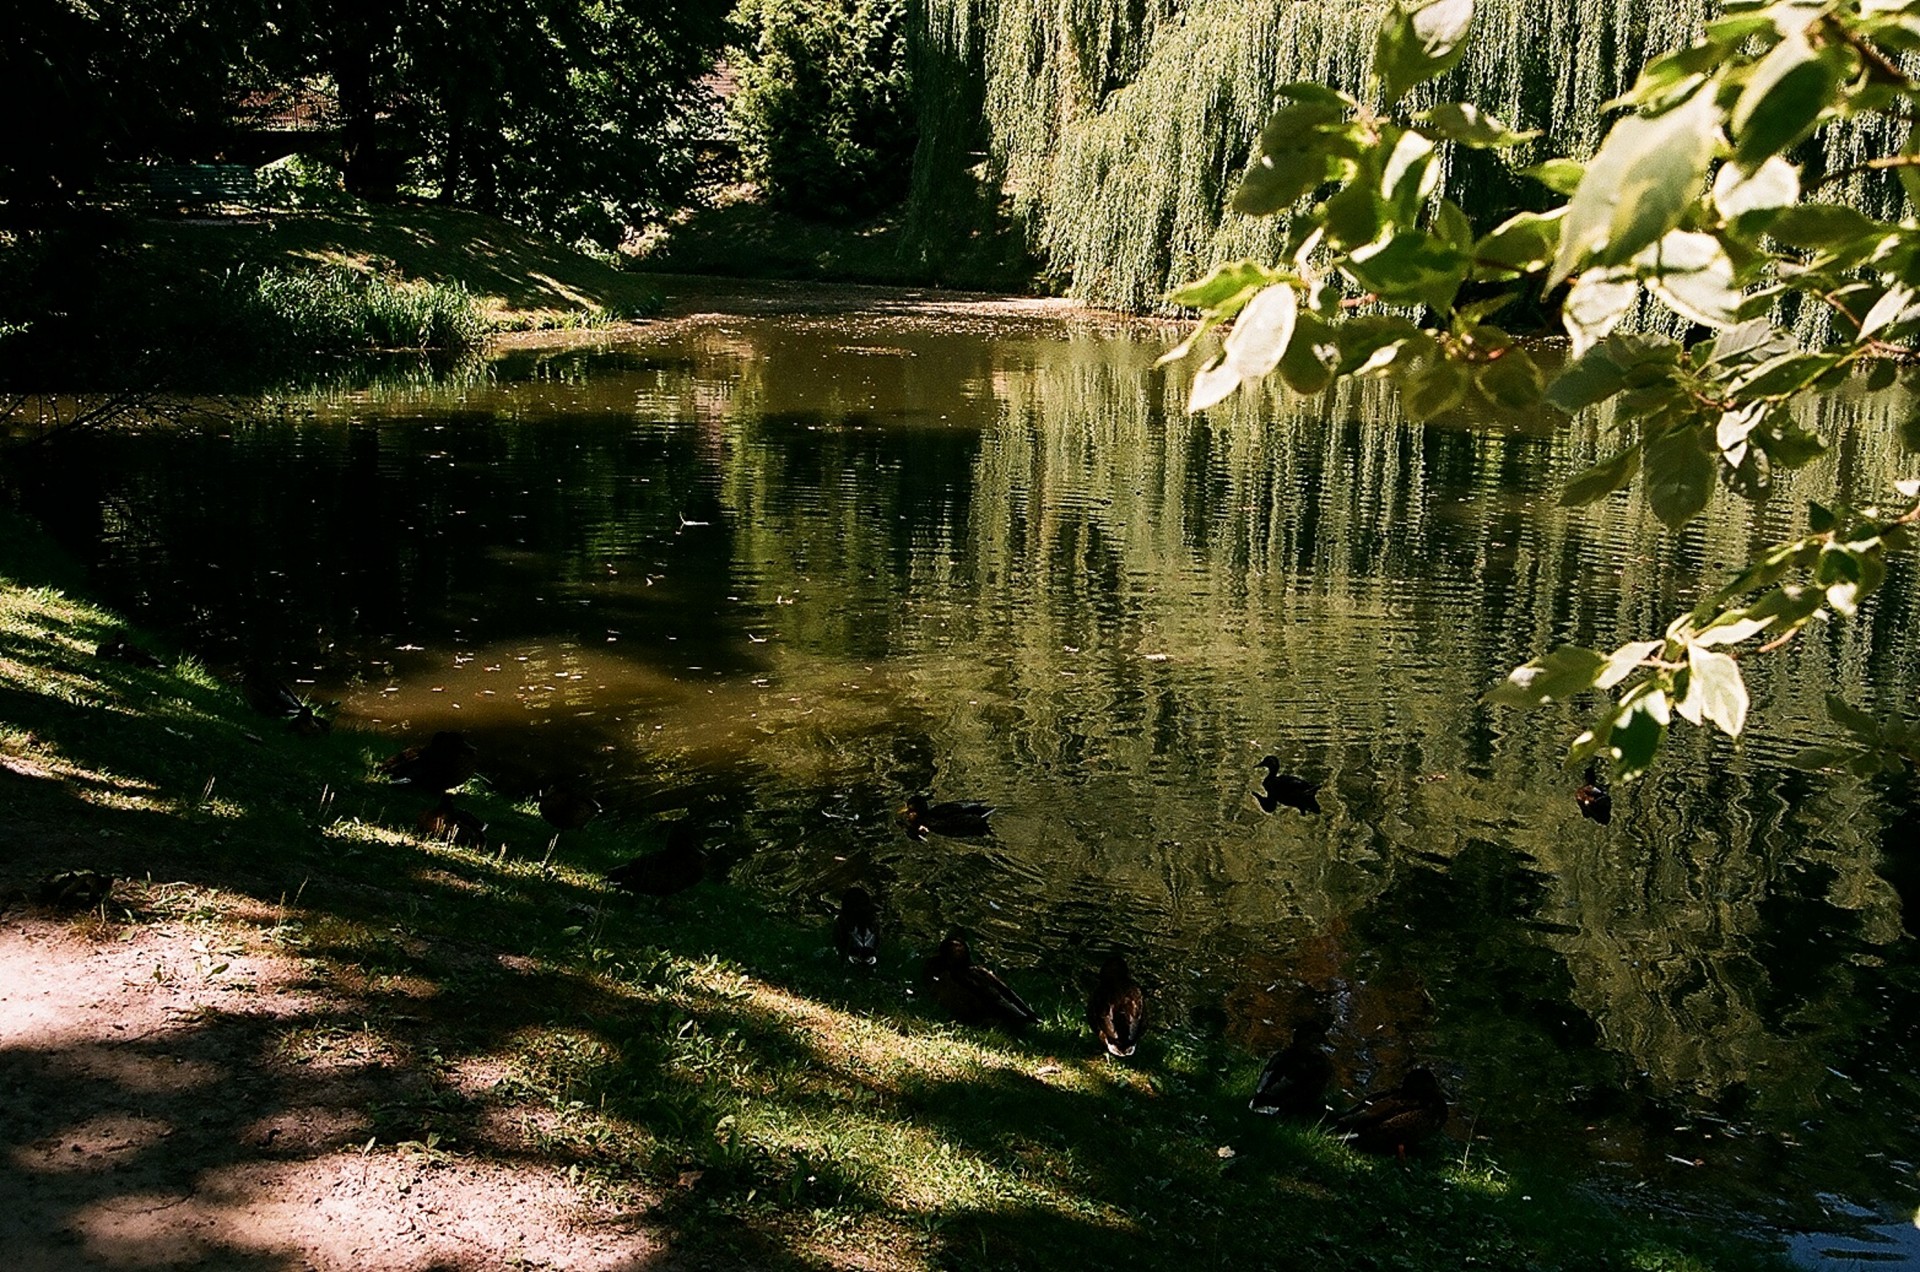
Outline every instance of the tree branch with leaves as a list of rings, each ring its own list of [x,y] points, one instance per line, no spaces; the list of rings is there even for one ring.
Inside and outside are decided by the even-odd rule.
[[[1227,264],[1168,298],[1203,311],[1197,329],[1167,360],[1191,356],[1205,332],[1231,323],[1220,351],[1195,373],[1188,408],[1198,412],[1275,375],[1294,393],[1316,394],[1341,379],[1392,379],[1410,419],[1429,420],[1476,397],[1504,410],[1555,412],[1569,418],[1613,402],[1618,449],[1567,484],[1561,503],[1584,506],[1640,480],[1653,513],[1674,528],[1705,510],[1718,484],[1750,499],[1768,491],[1774,471],[1808,464],[1825,444],[1794,419],[1793,404],[1905,349],[1920,331],[1920,221],[1890,223],[1815,197],[1831,178],[1806,186],[1793,150],[1822,126],[1873,112],[1920,119],[1920,91],[1900,60],[1920,51],[1920,0],[1731,0],[1695,43],[1653,60],[1615,107],[1624,110],[1587,162],[1557,157],[1526,170],[1564,203],[1513,215],[1484,233],[1440,190],[1446,147],[1507,150],[1531,139],[1468,101],[1407,108],[1408,95],[1453,68],[1472,39],[1473,0],[1396,0],[1378,31],[1369,91],[1359,98],[1313,82],[1285,85],[1232,202],[1241,214],[1287,217],[1284,259]],[[1623,781],[1642,775],[1658,756],[1674,716],[1740,736],[1750,707],[1742,662],[1780,649],[1816,619],[1851,616],[1885,579],[1887,555],[1910,548],[1920,511],[1920,481],[1907,481],[1868,508],[1810,506],[1808,534],[1760,554],[1664,633],[1605,652],[1567,645],[1518,668],[1488,695],[1493,703],[1532,707],[1599,691],[1608,700],[1567,753],[1569,766],[1605,759]],[[1870,772],[1920,758],[1920,734],[1905,724],[1882,725],[1834,697],[1829,710],[1849,740],[1802,751],[1798,763]],[[1571,356],[1553,376],[1495,317],[1516,298],[1540,289],[1557,296]],[[1801,347],[1775,320],[1784,303],[1827,307],[1838,339],[1820,348]],[[1712,335],[1694,342],[1620,329],[1646,298]],[[1920,204],[1920,127],[1899,153],[1866,161],[1894,173]]]

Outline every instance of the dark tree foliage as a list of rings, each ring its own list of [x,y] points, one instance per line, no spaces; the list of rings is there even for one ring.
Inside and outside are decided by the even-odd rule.
[[[739,75],[739,90],[732,104],[748,174],[761,184],[770,202],[798,214],[828,220],[863,216],[900,202],[906,194],[917,138],[908,65],[908,6],[904,0],[742,0],[735,14],[735,49],[729,54]]]
[[[426,0],[371,5],[361,0],[101,0],[84,7],[62,0],[26,0],[0,43],[0,100],[12,109],[0,152],[0,196],[9,214],[75,199],[112,159],[218,159],[232,139],[244,94],[318,94],[334,101],[338,152],[353,194],[384,200],[411,182],[437,192],[443,200],[495,212],[554,233],[609,242],[677,196],[691,172],[695,121],[705,95],[697,86],[725,36],[727,0]]]

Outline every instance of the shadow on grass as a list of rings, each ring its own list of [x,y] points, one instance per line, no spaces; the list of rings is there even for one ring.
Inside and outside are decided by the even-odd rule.
[[[825,930],[768,914],[743,893],[711,884],[662,903],[615,897],[585,872],[425,843],[406,830],[422,800],[368,780],[369,739],[340,734],[308,742],[274,732],[205,678],[104,664],[90,656],[108,617],[15,590],[0,598],[0,831],[13,845],[0,885],[82,865],[169,883],[128,885],[103,941],[203,919],[292,957],[290,979],[271,995],[218,992],[210,961],[192,1013],[148,1037],[74,1036],[53,1019],[8,1029],[0,1053],[12,1236],[27,1222],[101,1257],[103,1215],[158,1214],[222,1188],[265,1206],[281,1165],[358,1151],[364,1163],[437,1162],[553,1176],[673,1233],[675,1266],[1152,1267],[1179,1260],[1212,1266],[1643,1268],[1746,1265],[1746,1255],[1710,1249],[1701,1262],[1584,1199],[1449,1168],[1445,1144],[1409,1169],[1357,1158],[1319,1134],[1248,1117],[1243,1094],[1254,1063],[1184,1035],[1162,1034],[1132,1067],[1094,1060],[1067,1004],[1026,1037],[963,1029],[939,1020],[909,989],[914,958],[898,953],[878,977],[855,976],[824,948]],[[303,1256],[253,1244],[241,1224],[174,1230],[163,1216],[149,1223],[198,1266],[286,1268]],[[118,1126],[110,1160],[75,1170],[62,1145],[105,1136]],[[547,837],[525,812],[494,806],[487,813],[526,845]],[[594,826],[569,854],[613,855],[620,833]]]

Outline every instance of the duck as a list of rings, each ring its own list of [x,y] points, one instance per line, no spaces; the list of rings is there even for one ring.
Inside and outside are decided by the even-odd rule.
[[[605,877],[613,886],[632,893],[660,897],[669,896],[693,887],[702,881],[705,872],[703,851],[698,830],[689,823],[675,822],[668,831],[666,846],[653,852],[639,855],[605,873]]]
[[[853,965],[870,968],[877,966],[878,935],[878,910],[873,898],[863,887],[853,886],[846,889],[834,926],[835,949]]]
[[[1610,824],[1612,804],[1611,795],[1598,769],[1597,764],[1589,763],[1586,770],[1583,784],[1574,790],[1574,797],[1583,816],[1603,826]]]
[[[1327,1112],[1325,1093],[1333,1078],[1333,1066],[1325,1048],[1328,1026],[1323,1019],[1309,1019],[1298,1027],[1288,1045],[1275,1053],[1262,1069],[1249,1102],[1249,1109],[1256,1113],[1307,1121],[1320,1119]]]
[[[116,661],[138,667],[150,669],[162,669],[164,665],[161,659],[132,643],[125,628],[115,628],[96,647],[95,656],[103,660]]]
[[[426,837],[483,851],[488,847],[485,835],[487,824],[471,812],[455,807],[451,793],[443,792],[437,804],[423,811],[416,821],[417,830]]]
[[[973,962],[970,947],[963,933],[956,929],[949,932],[933,955],[925,961],[924,975],[932,996],[950,1014],[963,1023],[976,1024],[995,1023],[1015,1027],[1038,1021],[1038,1014],[994,972]]]
[[[545,785],[540,794],[538,808],[541,817],[558,831],[580,829],[597,817],[604,809],[599,801],[563,782],[555,782]]]
[[[43,878],[34,886],[33,899],[40,905],[59,910],[78,911],[98,908],[108,899],[119,877],[109,873],[92,869],[66,870]]]
[[[284,720],[289,731],[304,737],[316,737],[330,732],[331,722],[319,715],[314,705],[297,694],[259,663],[247,666],[242,679],[242,692],[250,706],[261,714]]]
[[[1092,1031],[1109,1056],[1122,1059],[1133,1056],[1144,1029],[1145,1013],[1145,997],[1141,988],[1133,979],[1125,959],[1117,954],[1105,959],[1089,1002],[1087,1018]]]
[[[379,765],[380,771],[393,781],[406,783],[424,791],[443,793],[466,782],[476,772],[478,751],[462,732],[439,731],[423,746],[408,747],[389,757]]]
[[[1280,761],[1276,755],[1267,755],[1256,766],[1267,770],[1255,793],[1256,801],[1264,812],[1272,813],[1282,806],[1295,809],[1303,813],[1316,814],[1322,811],[1316,797],[1320,784],[1295,775],[1280,773]]]
[[[1393,1153],[1404,1163],[1408,1148],[1438,1132],[1446,1123],[1449,1109],[1447,1097],[1434,1074],[1423,1066],[1411,1070],[1398,1087],[1370,1096],[1335,1120],[1334,1131],[1356,1148],[1368,1153]]]
[[[988,820],[995,810],[994,806],[978,801],[966,800],[931,803],[925,795],[910,795],[898,816],[912,838],[922,840],[930,833],[959,838],[988,836],[991,832]]]

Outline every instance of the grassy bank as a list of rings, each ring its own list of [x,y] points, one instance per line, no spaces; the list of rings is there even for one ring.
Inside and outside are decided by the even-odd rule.
[[[116,617],[79,598],[71,567],[22,525],[0,524],[0,843],[0,889],[80,866],[127,877],[100,912],[65,921],[106,944],[163,922],[196,931],[209,983],[227,974],[227,949],[283,956],[296,971],[299,1000],[234,1061],[292,1076],[276,1098],[302,1100],[320,1070],[380,1071],[399,1094],[353,1104],[328,1134],[364,1157],[560,1169],[588,1202],[644,1209],[671,1232],[678,1265],[734,1267],[1205,1267],[1727,1269],[1768,1266],[1746,1249],[1606,1207],[1563,1182],[1440,1140],[1409,1165],[1357,1155],[1320,1132],[1250,1117],[1244,1100],[1260,1062],[1200,1035],[1163,1028],[1130,1064],[1095,1059],[1075,997],[1040,969],[1013,970],[1045,1019],[1023,1038],[952,1025],[913,991],[917,952],[886,946],[878,975],[855,975],[826,948],[826,927],[781,902],[711,881],[668,901],[634,901],[608,892],[598,871],[660,840],[655,825],[597,823],[564,839],[550,869],[542,865],[549,832],[529,811],[483,793],[470,798],[506,847],[477,852],[424,840],[410,830],[423,801],[372,778],[392,739],[341,732],[310,740],[281,733],[191,659],[151,671],[93,657]],[[223,1153],[266,1154],[258,1127],[281,1110],[253,1107]],[[204,1036],[221,1037],[224,1009],[210,1005],[192,1023]]]
[[[458,354],[492,332],[603,325],[652,314],[660,304],[659,290],[647,280],[478,214],[406,205],[355,212],[296,212],[233,218],[162,218],[103,212],[65,227],[0,240],[0,371],[12,385],[29,389],[158,385],[189,390],[246,386],[253,380],[309,372],[331,358],[400,348]]]

